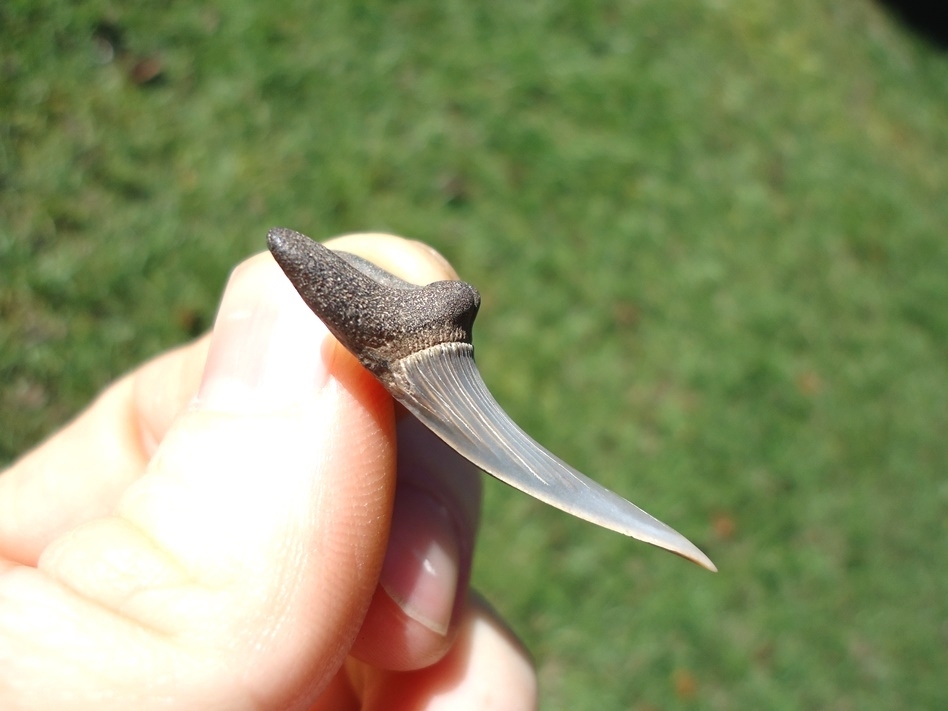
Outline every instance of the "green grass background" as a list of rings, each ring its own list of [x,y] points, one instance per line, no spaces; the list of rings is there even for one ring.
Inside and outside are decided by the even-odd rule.
[[[103,1],[3,0],[0,17],[0,460],[8,461],[75,412],[106,383],[140,360],[207,329],[231,265],[264,247],[266,228],[285,224],[320,239],[351,230],[388,230],[424,240],[441,250],[485,296],[475,338],[484,378],[514,418],[558,454],[687,534],[717,561],[719,575],[570,518],[490,481],[475,580],[536,654],[545,709],[948,709],[948,233],[948,55],[923,44],[869,0],[505,1],[119,3]],[[103,42],[120,34],[123,48],[110,62]],[[146,60],[161,73],[145,84]]]

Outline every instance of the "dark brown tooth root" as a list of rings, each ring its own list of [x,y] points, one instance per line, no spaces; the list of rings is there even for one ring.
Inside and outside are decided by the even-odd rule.
[[[474,287],[462,281],[441,281],[423,286],[409,284],[354,255],[334,252],[299,233],[285,228],[275,228],[268,233],[268,244],[272,254],[304,300],[342,344],[368,369],[381,379],[386,379],[394,361],[440,343],[471,342],[473,325],[480,303],[480,295]]]

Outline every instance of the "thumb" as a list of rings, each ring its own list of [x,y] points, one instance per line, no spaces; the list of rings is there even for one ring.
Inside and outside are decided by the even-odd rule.
[[[395,480],[394,428],[391,401],[374,379],[340,348],[299,298],[268,255],[261,255],[235,270],[221,304],[198,397],[165,436],[143,476],[127,490],[112,517],[89,522],[49,545],[39,562],[39,571],[68,592],[57,604],[68,604],[70,595],[97,606],[96,641],[115,644],[115,674],[146,675],[150,699],[178,699],[199,708],[207,688],[230,689],[227,707],[251,700],[259,708],[283,706],[314,695],[340,665],[357,632],[373,594],[384,555]],[[62,621],[79,637],[92,627],[64,611]],[[130,635],[143,653],[156,660],[150,665],[127,651]],[[156,674],[155,664],[171,664],[175,673]],[[61,644],[63,629],[46,621],[42,627],[56,629]],[[64,676],[81,685],[83,674]],[[182,654],[201,663],[180,663]]]

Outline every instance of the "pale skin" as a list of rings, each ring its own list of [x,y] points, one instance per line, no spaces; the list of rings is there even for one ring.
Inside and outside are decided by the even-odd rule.
[[[531,709],[536,707],[536,678],[529,656],[486,603],[466,589],[479,514],[480,481],[473,467],[395,407],[385,390],[339,345],[301,300],[267,253],[240,264],[228,282],[212,335],[163,354],[111,385],[86,411],[0,474],[0,709],[44,709]],[[417,284],[455,276],[449,264],[426,246],[387,235],[352,235],[331,242],[333,247],[358,254]]]

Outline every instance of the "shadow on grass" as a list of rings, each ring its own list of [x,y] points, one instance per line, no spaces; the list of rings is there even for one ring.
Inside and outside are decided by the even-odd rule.
[[[881,4],[885,6],[902,22],[910,29],[936,46],[942,51],[948,51],[948,18],[943,4],[929,0],[879,0]]]

